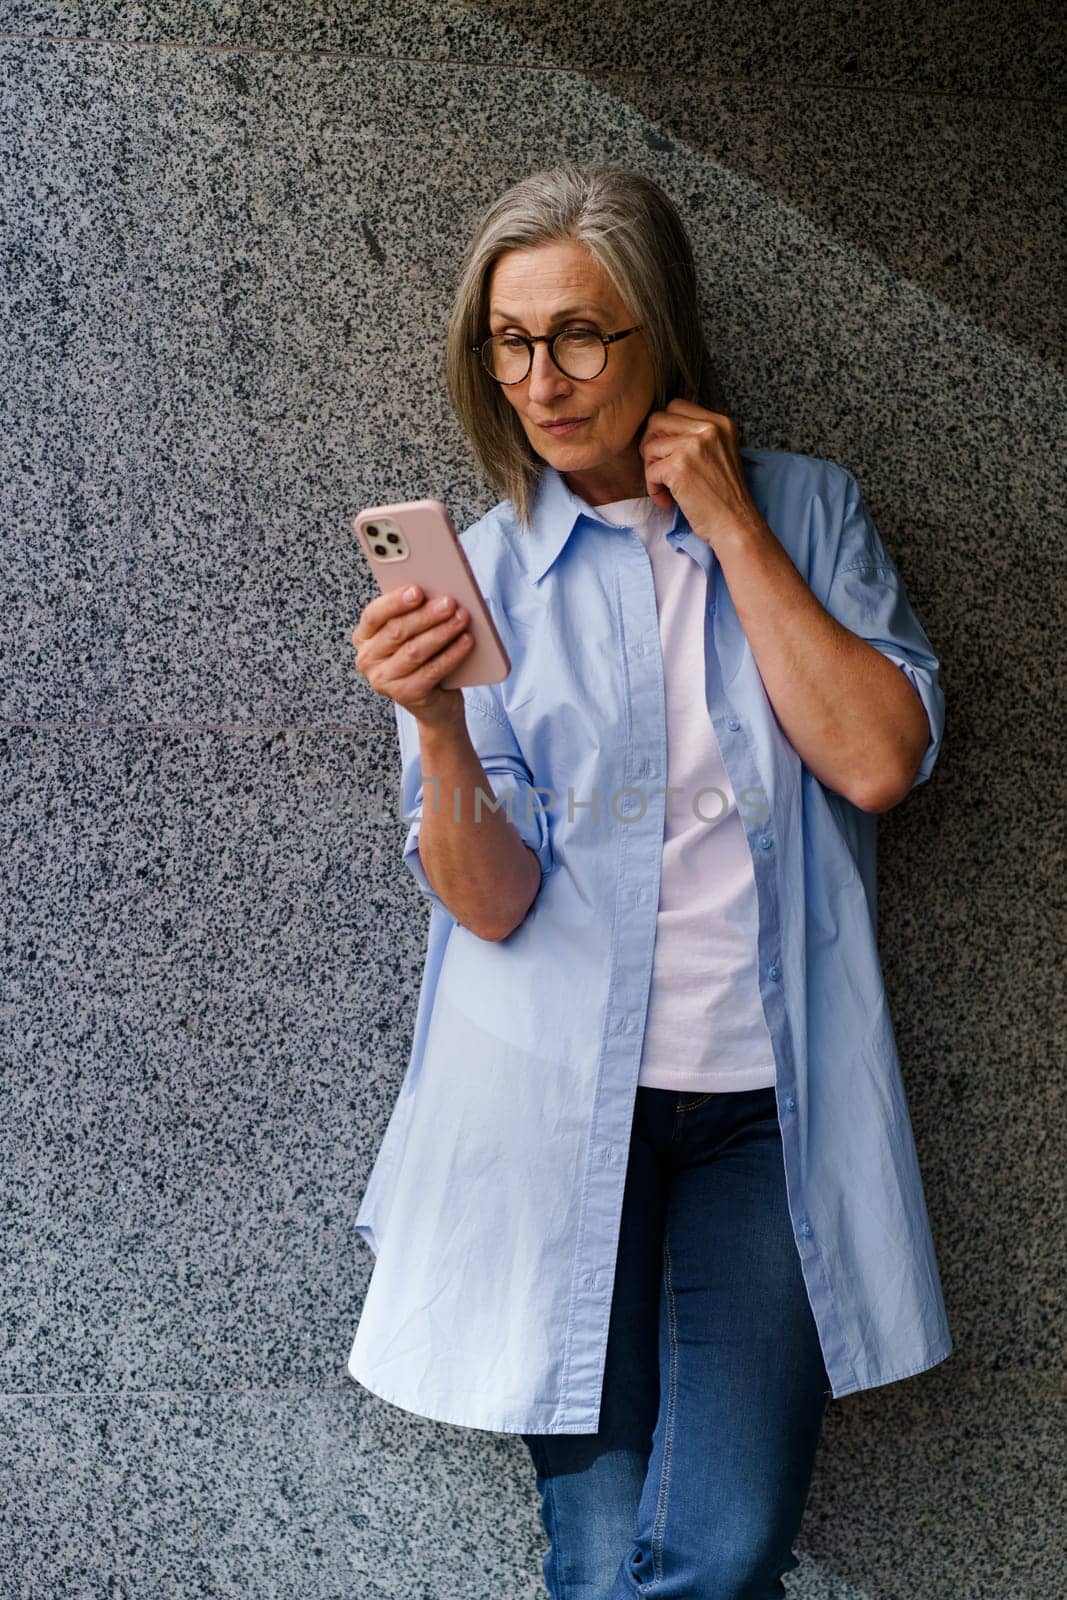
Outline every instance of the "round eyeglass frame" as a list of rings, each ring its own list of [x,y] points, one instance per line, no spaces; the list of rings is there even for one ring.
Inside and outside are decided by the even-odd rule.
[[[471,351],[477,354],[485,371],[497,383],[503,386],[510,386],[525,381],[532,369],[534,353],[533,345],[540,342],[548,344],[551,359],[561,373],[573,381],[589,381],[601,375],[607,365],[608,355],[607,346],[626,337],[633,332],[642,330],[643,325],[635,325],[620,331],[605,335],[592,328],[565,327],[552,335],[530,336],[516,333],[506,335],[512,338],[520,339],[528,346],[528,367],[522,377],[505,382],[490,370],[486,358],[486,348],[494,339],[505,335],[491,335],[481,341],[470,346]],[[557,359],[555,351],[556,340],[574,331],[580,331],[593,335],[600,340],[604,348],[602,365],[598,372],[585,377],[576,377],[565,369]]]

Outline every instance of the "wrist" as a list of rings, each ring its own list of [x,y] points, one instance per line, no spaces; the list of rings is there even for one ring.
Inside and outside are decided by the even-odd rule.
[[[427,722],[418,719],[418,732],[421,750],[424,755],[435,750],[453,749],[458,745],[469,741],[469,733],[466,721],[465,710],[461,710],[459,715],[440,722],[435,721]]]

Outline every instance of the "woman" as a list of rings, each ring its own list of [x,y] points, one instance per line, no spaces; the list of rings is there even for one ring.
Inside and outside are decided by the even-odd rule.
[[[720,400],[700,324],[696,273],[686,229],[668,197],[641,173],[592,164],[539,173],[513,186],[484,216],[464,258],[447,341],[449,391],[486,478],[508,496],[461,537],[513,664],[503,684],[447,691],[439,681],[470,647],[464,612],[395,590],[368,603],[353,634],[360,671],[395,707],[403,764],[404,858],[433,908],[411,1060],[354,1225],[377,1255],[347,1370],[374,1393],[429,1418],[521,1434],[532,1456],[549,1545],[543,1571],[553,1600],[782,1596],[828,1398],[887,1383],[941,1362],[952,1348],[876,946],[875,819],[931,774],[944,725],[937,661],[850,473],[833,463],[787,451],[743,448]]]

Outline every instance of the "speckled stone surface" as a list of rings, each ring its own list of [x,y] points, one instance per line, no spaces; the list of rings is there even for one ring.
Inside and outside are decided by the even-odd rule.
[[[0,1259],[5,1262],[0,1600],[171,1600],[174,1596],[540,1600],[542,1540],[531,1469],[520,1440],[414,1418],[354,1385],[343,1371],[372,1257],[350,1226],[407,1061],[425,940],[426,903],[401,865],[394,713],[354,671],[348,636],[370,592],[348,530],[363,503],[435,493],[465,527],[496,498],[475,476],[443,390],[438,357],[454,263],[482,206],[518,174],[566,155],[627,160],[660,180],[682,205],[702,264],[708,328],[744,440],[834,458],[853,470],[943,664],[949,727],[934,779],[881,821],[881,953],[957,1351],[933,1372],[831,1405],[790,1591],[801,1600],[1029,1600],[1067,1590],[1054,1532],[1064,1521],[1062,908],[1065,330],[1056,174],[1064,169],[1063,50],[1043,9],[948,6],[932,11],[592,6],[575,15],[535,5],[344,7],[51,5],[0,3],[0,485],[5,603],[0,610],[0,1062]]]
[[[0,1501],[0,1590],[6,1599],[171,1600],[175,1595],[290,1600],[544,1600],[540,1569],[546,1546],[526,1448],[518,1438],[433,1423],[377,1401],[357,1385],[322,1384],[180,1391],[163,1383],[135,1391],[17,1396],[0,1399],[0,1429],[19,1474],[18,1488]],[[786,1587],[799,1600],[1027,1600],[1062,1593],[1062,1559],[1056,1539],[1063,1522],[1062,1439],[1067,1417],[1062,1386],[1037,1375],[986,1371],[900,1384],[832,1407],[827,1415],[794,1572]]]
[[[543,75],[209,51],[0,42],[0,144],[10,151],[10,312],[0,331],[0,517],[35,529],[6,559],[23,604],[0,615],[1,715],[14,721],[392,724],[390,708],[353,671],[347,639],[370,590],[351,540],[350,518],[361,505],[434,492],[465,526],[496,498],[474,479],[439,374],[452,260],[483,204],[517,172],[515,150],[541,164],[565,149],[638,163],[670,188],[689,219],[703,264],[709,324],[732,407],[749,441],[834,457],[857,473],[888,543],[935,625],[974,581],[974,550],[998,562],[1022,540],[1059,558],[1054,532],[1065,382],[1043,357],[1062,359],[1066,297],[1047,294],[1058,257],[1042,174],[1054,162],[1056,108],[973,110],[937,97],[920,102],[936,132],[923,136],[915,101],[735,88],[688,93],[679,137],[575,74]],[[947,244],[977,190],[984,244],[953,269]],[[1018,140],[1032,148],[1034,172],[1010,205],[998,198]],[[927,147],[891,180],[893,147]],[[971,156],[953,183],[944,166],[965,139]],[[943,188],[933,217],[914,187]]]
[[[818,0],[806,5],[755,0],[662,0],[656,5],[607,0],[579,7],[563,7],[550,0],[392,0],[388,3],[300,5],[270,0],[184,0],[128,5],[106,0],[4,0],[0,26],[5,33],[235,48],[336,52],[390,58],[535,68],[553,66],[750,80],[839,83],[843,88],[1051,97],[1067,85],[1067,31],[1055,7],[1038,0],[1014,0],[998,7],[987,0],[947,0],[935,7],[906,2],[887,7],[872,0]]]

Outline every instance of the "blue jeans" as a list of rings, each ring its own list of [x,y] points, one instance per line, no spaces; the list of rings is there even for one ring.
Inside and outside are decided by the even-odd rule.
[[[786,1195],[783,1157],[774,1088],[699,1094],[637,1086],[597,1434],[522,1434],[535,1466],[543,1526],[551,1544],[542,1565],[551,1600],[775,1600],[787,1593],[781,1575],[799,1565],[792,1549],[806,1503],[830,1387],[800,1266]]]

